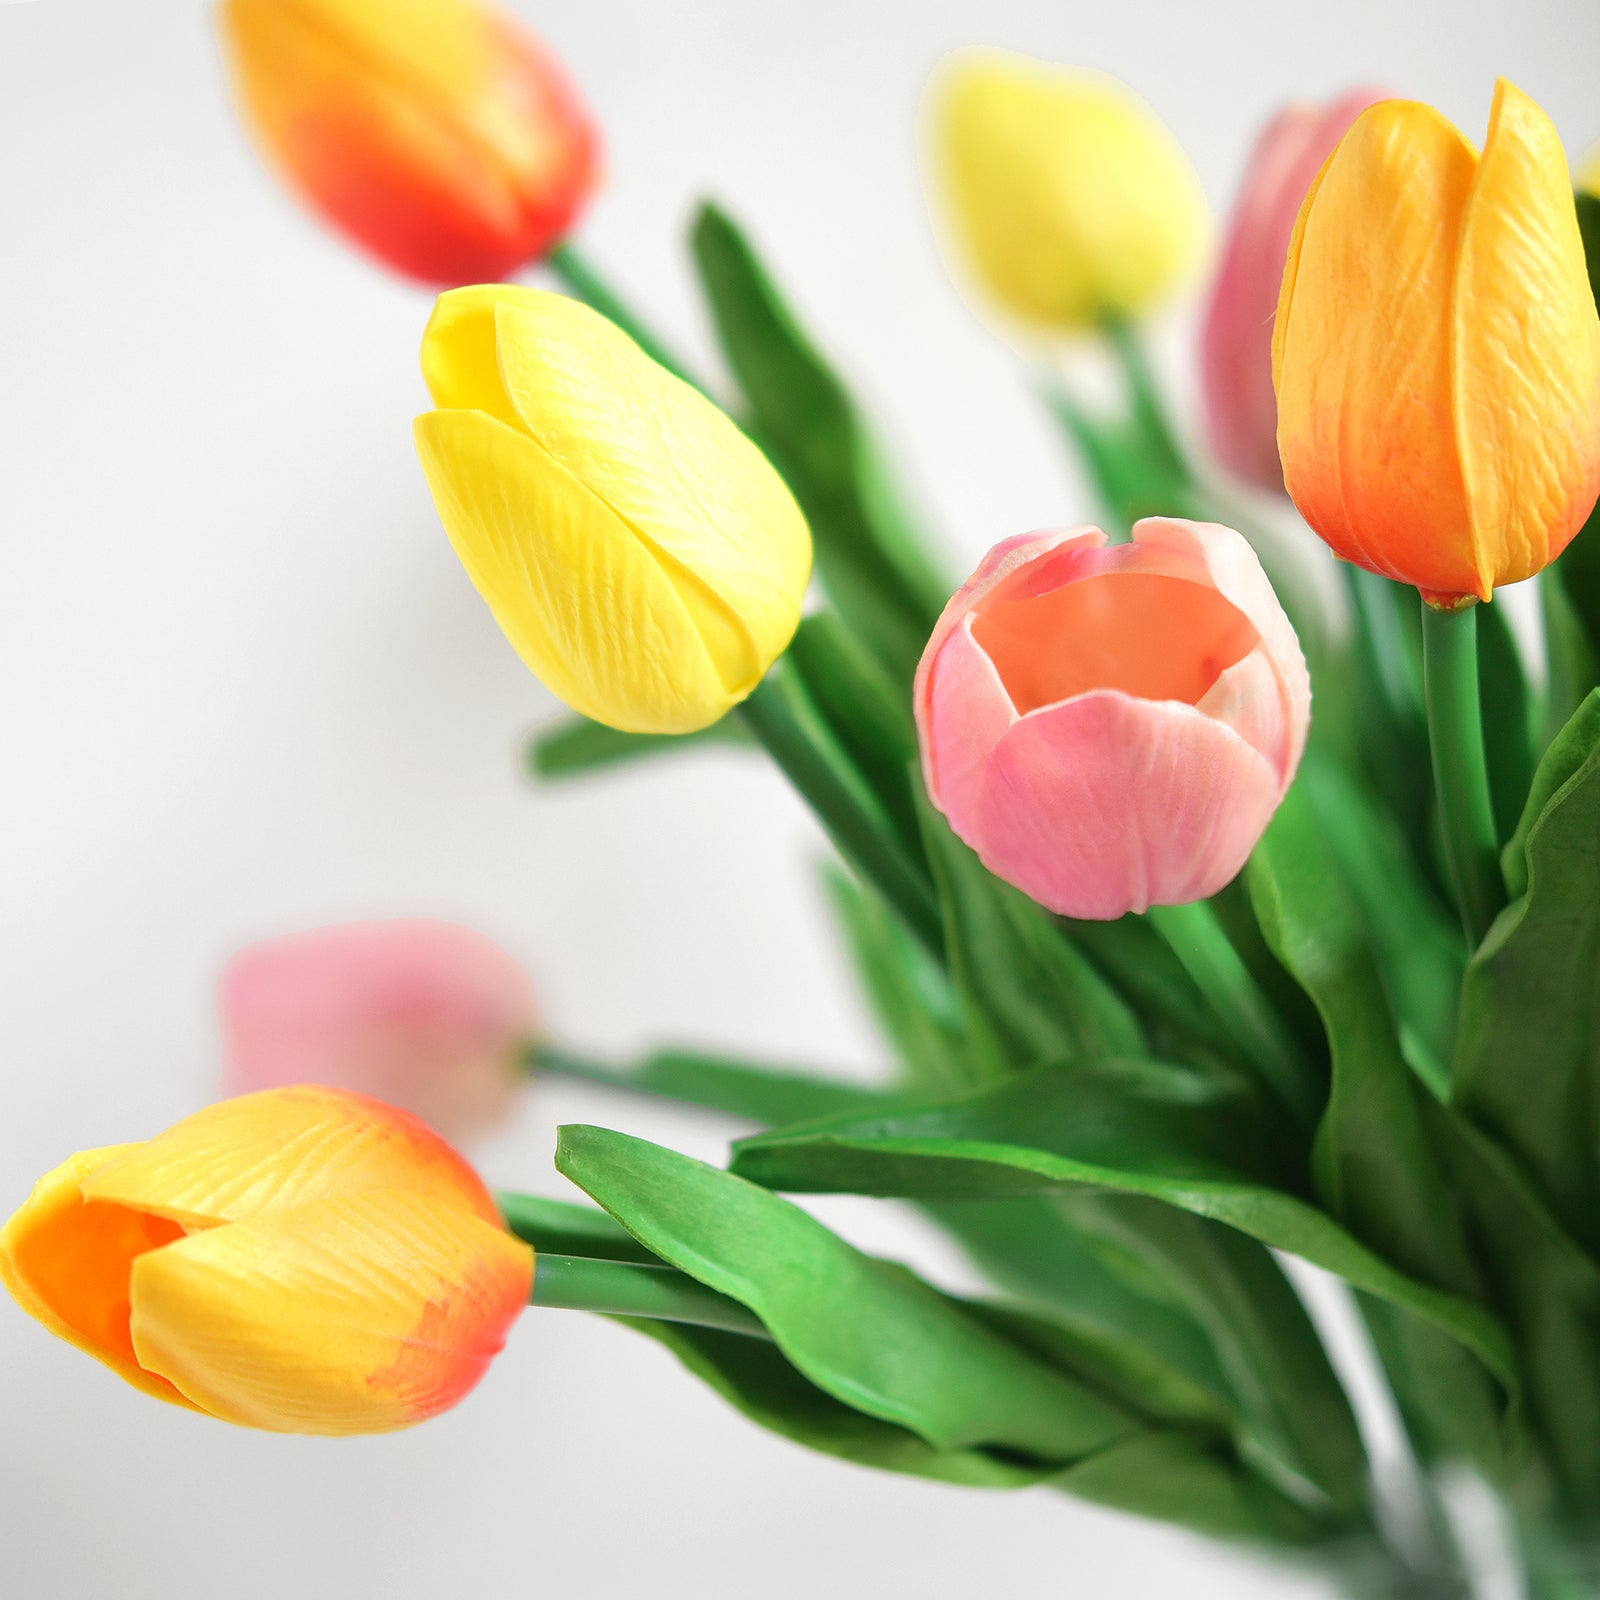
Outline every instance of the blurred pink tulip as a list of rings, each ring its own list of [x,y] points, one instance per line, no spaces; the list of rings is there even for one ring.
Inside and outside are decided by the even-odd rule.
[[[921,659],[914,692],[926,790],[955,830],[993,872],[1060,915],[1107,920],[1157,904],[1180,904],[1210,896],[1238,874],[1296,772],[1310,723],[1310,683],[1297,638],[1247,541],[1231,528],[1171,519],[1146,519],[1135,525],[1132,544],[1109,546],[1097,527],[1022,535],[998,544],[944,610]]]
[[[466,928],[442,922],[395,921],[337,926],[253,945],[235,956],[221,976],[219,998],[229,1094],[303,1083],[355,1090],[415,1113],[453,1143],[485,1133],[513,1109],[520,1075],[516,1053],[534,1032],[531,980],[519,964],[492,941]]]
[[[1209,444],[1221,463],[1240,477],[1281,493],[1283,480],[1276,439],[1277,417],[1271,358],[1273,323],[1295,221],[1313,179],[1361,111],[1388,96],[1370,87],[1353,90],[1323,107],[1290,106],[1269,121],[1253,147],[1229,221],[1222,260],[1205,319],[1201,350],[1202,389]]]

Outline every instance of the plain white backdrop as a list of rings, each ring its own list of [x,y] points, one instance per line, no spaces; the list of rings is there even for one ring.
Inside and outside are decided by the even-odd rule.
[[[555,709],[495,630],[438,528],[411,446],[410,418],[426,401],[415,358],[429,299],[345,250],[286,201],[246,146],[228,106],[208,7],[196,0],[39,0],[0,11],[0,1213],[73,1149],[147,1136],[213,1095],[218,1071],[211,985],[229,951],[252,937],[358,917],[438,914],[480,926],[529,963],[550,1024],[574,1044],[624,1052],[658,1040],[701,1042],[869,1074],[880,1055],[827,930],[813,872],[821,842],[777,778],[753,760],[702,754],[568,788],[534,788],[518,762],[525,733]],[[1314,1597],[1316,1581],[1047,1493],[983,1494],[865,1473],[757,1433],[644,1340],[576,1313],[531,1312],[481,1389],[454,1414],[404,1436],[330,1443],[236,1432],[142,1398],[0,1301],[0,1591],[31,1600],[480,1596],[857,1597]],[[1217,209],[1225,206],[1254,129],[1279,101],[1373,81],[1430,100],[1480,137],[1496,73],[1509,74],[1548,108],[1575,153],[1600,136],[1600,13],[1590,0],[1211,0],[806,0],[522,0],[518,7],[568,61],[607,128],[612,181],[580,232],[583,244],[680,344],[711,361],[680,243],[692,199],[711,192],[747,221],[813,325],[871,399],[962,571],[996,538],[1091,512],[1013,354],[967,310],[941,267],[926,218],[912,132],[921,84],[945,49],[986,41],[1116,72],[1151,99],[1191,151]],[[560,1121],[602,1121],[720,1161],[733,1126],[569,1085],[539,1083],[517,1125],[479,1156],[492,1182],[556,1194],[552,1133]],[[822,1212],[857,1239],[963,1283],[961,1264],[900,1215],[869,1202],[825,1202]],[[1193,307],[1163,330],[1163,356],[1187,396]]]

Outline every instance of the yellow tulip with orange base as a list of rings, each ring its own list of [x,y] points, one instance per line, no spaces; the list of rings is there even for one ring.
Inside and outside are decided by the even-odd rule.
[[[481,1179],[457,1153],[410,1114],[350,1092],[302,1086],[242,1096],[204,1109],[148,1142],[80,1152],[46,1176],[0,1233],[0,1280],[22,1307],[55,1334],[95,1357],[147,1394],[226,1421],[274,1431],[337,1435],[385,1432],[417,1423],[455,1404],[480,1380],[530,1294],[534,1252],[507,1232]]]
[[[1454,607],[1537,573],[1556,557],[1584,522],[1600,491],[1600,329],[1562,145],[1546,114],[1515,86],[1499,82],[1482,154],[1435,109],[1410,100],[1383,101],[1361,114],[1326,163],[1302,205],[1282,286],[1273,341],[1279,444],[1288,491],[1307,521],[1344,560],[1417,587],[1433,605]]]

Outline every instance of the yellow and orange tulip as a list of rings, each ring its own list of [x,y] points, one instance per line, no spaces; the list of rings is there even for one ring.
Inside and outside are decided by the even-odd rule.
[[[221,13],[239,100],[264,149],[297,192],[324,218],[393,268],[431,284],[455,284],[501,278],[558,243],[598,181],[601,143],[594,124],[557,60],[514,18],[477,0],[225,0]]]
[[[147,1142],[81,1152],[47,1175],[0,1233],[0,1279],[20,1305],[52,1332],[96,1358],[143,1392],[226,1421],[274,1431],[340,1435],[389,1431],[417,1423],[457,1403],[481,1378],[531,1292],[533,1252],[506,1232],[490,1195],[469,1165],[415,1117],[362,1096],[304,1085],[243,1096],[207,1108]]]
[[[1359,116],[1321,171],[1301,208],[1279,300],[1273,354],[1285,486],[1306,519],[1341,558],[1416,587],[1435,605],[1459,605],[1542,570],[1580,529],[1600,492],[1600,330],[1563,149],[1548,116],[1520,90],[1500,81],[1482,154],[1451,124],[1426,104],[1385,100]]]

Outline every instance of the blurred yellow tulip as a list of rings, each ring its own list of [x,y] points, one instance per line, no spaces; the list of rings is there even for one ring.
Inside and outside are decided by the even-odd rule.
[[[1210,225],[1197,176],[1180,146],[1147,105],[1116,81],[995,51],[959,52],[943,66],[931,89],[931,156],[948,211],[955,244],[987,291],[1008,311],[1029,322],[1059,329],[1088,329],[1108,319],[1130,320],[1148,313],[1173,294],[1198,265]]]
[[[1578,168],[1576,182],[1577,188],[1600,198],[1600,145],[1590,151]]]
[[[495,285],[441,295],[424,338],[422,367],[437,408],[416,420],[418,450],[442,519],[458,554],[510,641],[541,681],[570,706],[594,720],[634,733],[687,733],[709,725],[750,694],[794,635],[812,566],[809,527],[785,484],[758,449],[708,399],[652,361],[617,327],[577,301],[545,291]]]
[[[362,1096],[305,1085],[242,1096],[208,1107],[147,1142],[81,1152],[48,1174],[0,1233],[0,1283],[47,1329],[99,1360],[147,1394],[229,1422],[274,1431],[340,1435],[389,1431],[421,1421],[457,1403],[481,1378],[531,1293],[534,1253],[506,1231],[488,1191],[465,1161],[415,1117]]]
[[[1500,81],[1482,154],[1436,110],[1411,100],[1381,101],[1359,117],[1326,163],[1302,205],[1282,287],[1273,342],[1279,445],[1288,490],[1306,520],[1341,558],[1416,587],[1433,603],[1450,607],[1533,575],[1555,558],[1584,522],[1600,491],[1600,331],[1565,155],[1549,117],[1520,90]]]

